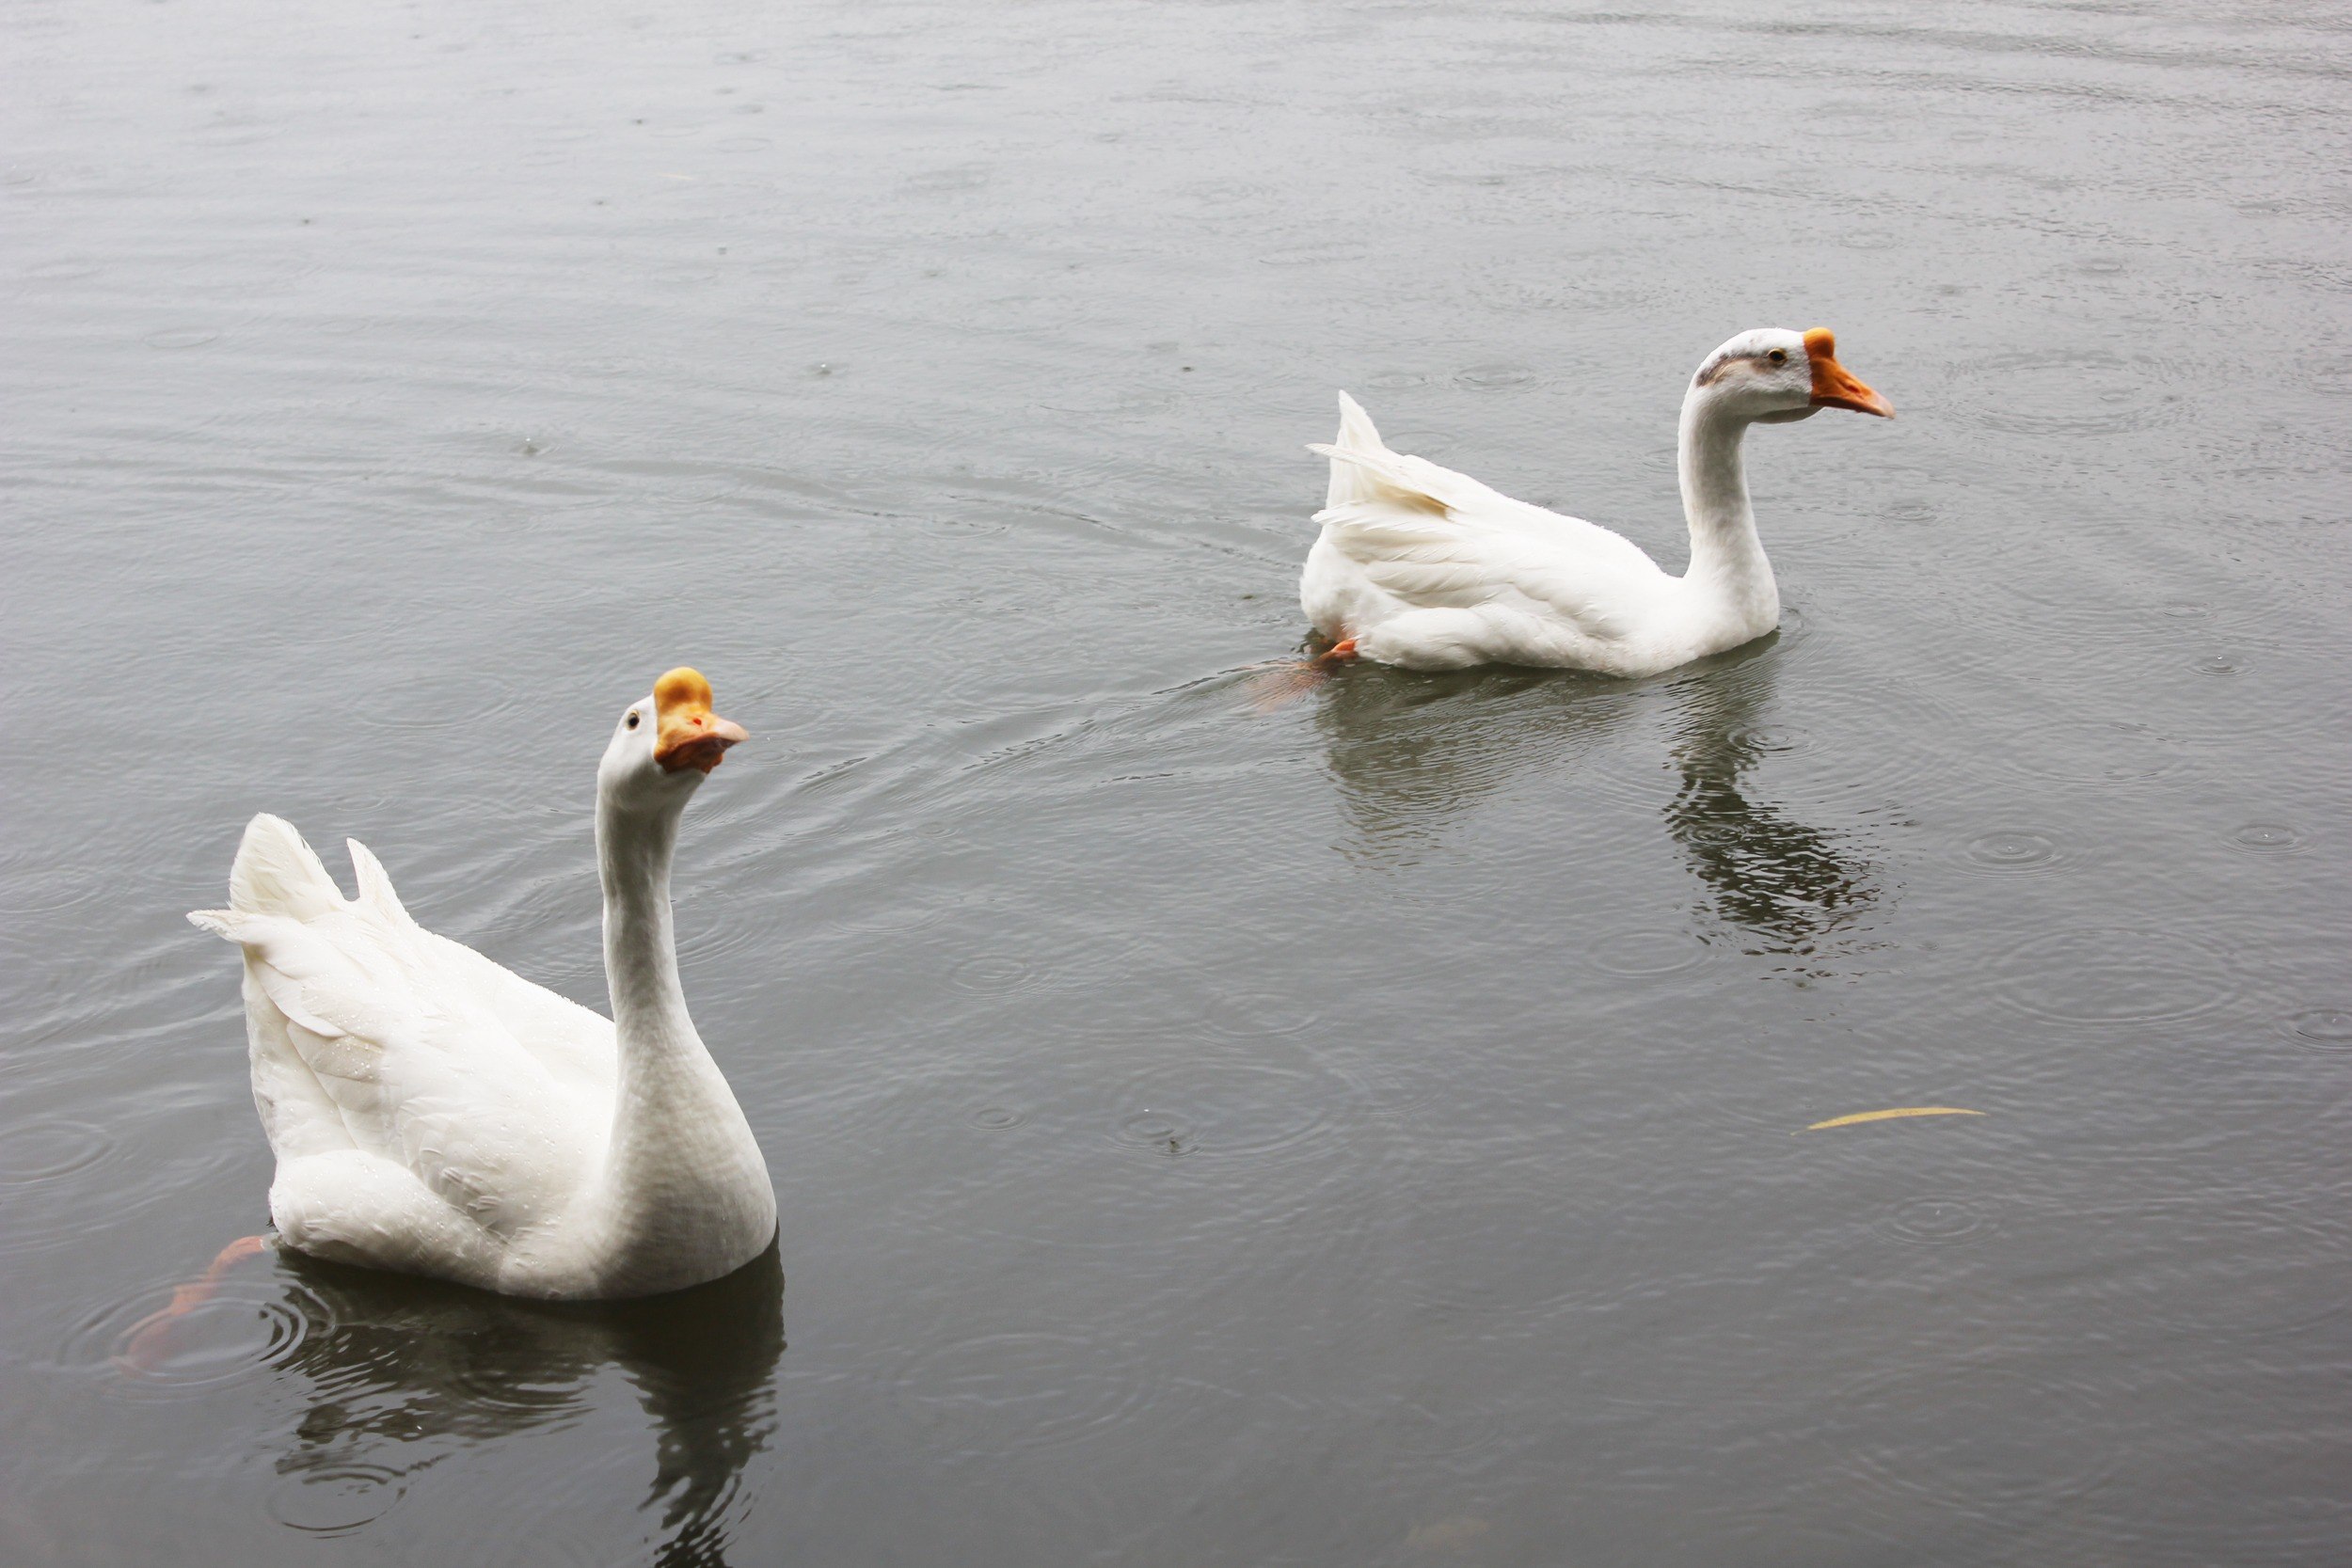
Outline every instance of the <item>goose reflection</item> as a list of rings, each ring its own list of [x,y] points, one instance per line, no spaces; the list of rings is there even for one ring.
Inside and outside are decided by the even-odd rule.
[[[628,1380],[653,1429],[655,1474],[643,1510],[660,1516],[650,1560],[665,1568],[718,1568],[725,1563],[729,1516],[746,1464],[769,1443],[774,1429],[773,1374],[783,1348],[783,1272],[775,1246],[723,1280],[665,1296],[607,1303],[537,1303],[500,1297],[422,1279],[344,1268],[285,1252],[282,1263],[321,1304],[285,1366],[311,1381],[310,1405],[277,1467],[291,1480],[332,1485],[355,1474],[396,1482],[472,1443],[562,1428],[585,1416],[598,1373],[613,1366]],[[541,1496],[533,1511],[543,1518],[553,1500]]]
[[[1666,742],[1665,770],[1677,782],[1661,813],[1666,832],[1704,890],[1701,918],[1730,933],[1748,953],[1794,958],[1788,971],[1820,974],[1820,962],[1848,948],[1882,893],[1877,865],[1852,836],[1806,823],[1759,794],[1751,772],[1778,744],[1758,718],[1771,708],[1778,662],[1769,641],[1690,667],[1668,681],[1631,684],[1556,673],[1474,672],[1436,676],[1360,664],[1342,673],[1317,691],[1316,721],[1350,832],[1349,853],[1371,862],[1404,867],[1422,859],[1473,801],[1522,773],[1564,774],[1609,767],[1658,733]],[[1632,771],[1645,771],[1657,752],[1645,751]]]
[[[1325,683],[1317,693],[1316,722],[1325,743],[1327,763],[1350,829],[1349,852],[1372,863],[1406,866],[1438,843],[1469,804],[1521,773],[1559,768],[1590,752],[1636,711],[1642,689],[1579,674],[1503,669],[1431,673],[1359,663]]]
[[[1875,865],[1850,838],[1800,821],[1775,803],[1753,800],[1742,777],[1775,748],[1774,737],[1756,719],[1770,704],[1775,664],[1753,656],[1677,684],[1681,705],[1669,749],[1681,784],[1662,814],[1666,828],[1703,886],[1713,913],[1724,926],[1743,932],[1743,949],[1751,953],[1818,961],[1850,946],[1851,934],[1882,895]]]

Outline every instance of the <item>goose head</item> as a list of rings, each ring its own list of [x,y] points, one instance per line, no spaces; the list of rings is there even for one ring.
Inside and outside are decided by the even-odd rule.
[[[1884,398],[1844,368],[1836,357],[1835,338],[1828,328],[1815,328],[1802,333],[1768,327],[1740,334],[1710,354],[1693,375],[1690,394],[1740,420],[1762,422],[1786,422],[1804,419],[1825,407],[1840,407],[1891,419],[1894,410]]]
[[[598,794],[618,805],[642,810],[679,810],[702,780],[720,764],[727,748],[749,737],[744,728],[711,712],[711,687],[702,673],[683,665],[661,674],[652,692],[630,705],[620,718],[598,768]]]

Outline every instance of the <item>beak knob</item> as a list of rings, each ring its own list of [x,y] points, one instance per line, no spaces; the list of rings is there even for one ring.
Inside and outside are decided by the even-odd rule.
[[[1811,371],[1811,404],[1815,406],[1840,407],[1890,419],[1895,412],[1885,398],[1846,370],[1836,358],[1834,335],[1829,329],[1816,327],[1803,335]]]
[[[668,772],[692,768],[707,775],[720,764],[726,750],[749,737],[742,726],[710,712],[711,690],[707,678],[691,667],[678,667],[664,673],[654,687],[658,719],[655,760]]]

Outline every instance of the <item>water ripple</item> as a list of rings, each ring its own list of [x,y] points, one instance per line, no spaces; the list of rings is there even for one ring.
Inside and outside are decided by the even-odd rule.
[[[2284,1021],[2285,1031],[2295,1042],[2313,1050],[2335,1052],[2352,1051],[2352,1006],[2325,1006],[2298,1012]]]
[[[1300,1033],[1319,1022],[1320,1015],[1292,993],[1247,990],[1228,992],[1211,1003],[1205,1013],[1210,1025],[1222,1034],[1240,1038]]]
[[[2177,771],[2187,761],[2175,741],[2147,726],[2128,721],[2078,721],[2055,720],[2013,728],[2006,755],[2010,765],[2038,776],[2070,783],[2114,784],[2152,781]]]
[[[1828,1446],[1840,1456],[1838,1468],[1859,1479],[1881,1503],[1906,1515],[1921,1504],[1961,1519],[2012,1528],[2021,1519],[2046,1515],[2090,1496],[2113,1473],[2121,1454],[2122,1434],[2104,1401],[2061,1382],[1994,1368],[1947,1365],[1906,1368],[1874,1373],[1838,1391],[1824,1418]]]
[[[1139,1416],[1158,1392],[1149,1373],[1145,1357],[1127,1347],[1076,1334],[1042,1331],[994,1333],[924,1348],[902,1365],[889,1382],[895,1402],[934,1443],[963,1455],[1050,1448],[1104,1436]]]
[[[2302,836],[2296,829],[2282,824],[2259,822],[2247,824],[2229,834],[2228,841],[2233,847],[2260,854],[2275,854],[2293,850],[2300,845]]]
[[[1349,1119],[1344,1114],[1358,1098],[1344,1079],[1323,1069],[1302,1053],[1274,1052],[1269,1038],[1266,1053],[1253,1060],[1200,1056],[1181,1065],[1163,1066],[1141,1074],[1121,1092],[1112,1118],[1112,1136],[1122,1144],[1186,1153],[1198,1150],[1204,1158],[1279,1163],[1317,1155],[1343,1139]]]
[[[1688,929],[1642,927],[1613,932],[1596,941],[1587,951],[1591,962],[1602,971],[1630,977],[1646,978],[1693,970],[1707,964],[1718,951]]]
[[[211,1296],[167,1322],[157,1316],[173,1303],[175,1286],[149,1286],[84,1318],[71,1332],[60,1355],[67,1365],[105,1375],[111,1387],[137,1398],[188,1395],[285,1369],[296,1361],[309,1338],[334,1326],[328,1304],[306,1287],[258,1270],[223,1277]]]
[[[993,994],[1030,989],[1043,983],[1042,972],[1026,960],[1010,955],[981,955],[963,959],[951,969],[948,976],[954,984],[964,990]]]
[[[2023,827],[1995,830],[1968,839],[1962,847],[1962,860],[1964,867],[2004,874],[2041,873],[2063,869],[2076,859],[2071,846],[2055,833]]]
[[[1975,377],[1953,409],[1957,421],[2003,434],[2074,436],[2110,436],[2176,421],[2187,411],[2179,392],[2169,389],[2199,373],[2200,366],[2147,356],[2126,356],[2101,350],[2058,349],[1987,357],[1971,366]]]
[[[2228,954],[2207,942],[2173,932],[2138,928],[2115,927],[2074,930],[2036,937],[2014,947],[1990,967],[2000,998],[2035,1017],[2061,1023],[2109,1025],[2171,1022],[2210,1012],[2233,999],[2240,987]]]
[[[1895,1204],[1874,1223],[1881,1232],[1900,1241],[1933,1245],[1947,1245],[1980,1240],[1994,1228],[1992,1219],[1979,1206],[1963,1198],[1945,1196],[1918,1196]]]
[[[61,1118],[16,1124],[0,1130],[0,1183],[17,1185],[52,1180],[84,1169],[108,1155],[116,1142],[103,1128]]]
[[[266,1506],[271,1515],[286,1527],[319,1538],[350,1534],[384,1515],[405,1496],[406,1482],[400,1471],[359,1463],[345,1462],[313,1468],[304,1468],[287,1477],[270,1495]]]

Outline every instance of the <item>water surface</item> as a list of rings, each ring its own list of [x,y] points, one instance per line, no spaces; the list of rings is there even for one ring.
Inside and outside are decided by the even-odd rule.
[[[2346,687],[2352,27],[2321,5],[1527,7],[1300,4],[367,7],[19,4],[1,6],[7,705],[0,850],[0,1542],[10,1563],[948,1563],[2322,1564],[2345,1560],[2352,1057]],[[666,1305],[549,1309],[272,1257],[240,1268],[144,1377],[112,1365],[121,1334],[263,1213],[270,1164],[246,1093],[233,955],[191,929],[256,809],[375,849],[421,920],[584,1002],[602,1004],[589,813],[594,765],[619,709],[685,660],[755,734],[694,804],[676,886],[688,990],[773,1166],[781,1247],[740,1278]],[[1361,396],[1394,444],[1617,528],[1678,565],[1675,408],[1701,355],[1753,325],[1823,325],[1903,416],[1758,430],[1752,479],[1789,610],[1776,640],[1655,682],[1357,670],[1266,712],[1248,671],[1288,656],[1336,387]],[[1982,1112],[1799,1132],[1843,1114],[1915,1104]]]

